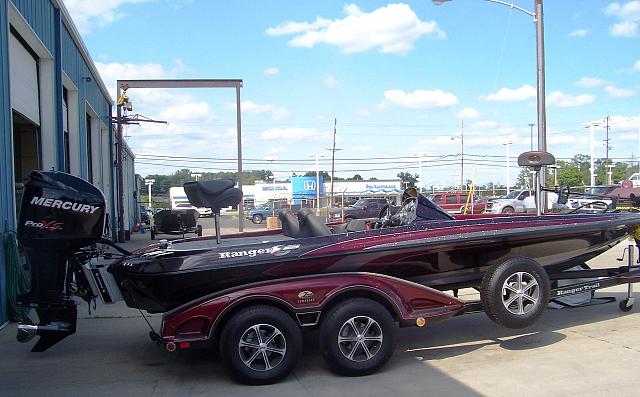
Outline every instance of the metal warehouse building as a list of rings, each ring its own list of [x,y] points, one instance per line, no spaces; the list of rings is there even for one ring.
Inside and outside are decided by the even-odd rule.
[[[108,209],[112,223],[112,236],[116,211],[114,157],[116,144],[111,121],[113,102],[68,12],[60,0],[0,0],[0,129],[1,133],[0,152],[0,210],[3,234],[16,230],[17,208],[24,184],[31,170],[36,169],[65,171],[87,180],[103,191],[109,203]],[[135,199],[134,155],[124,144],[125,212],[125,229],[129,229],[129,218],[134,219],[136,206]],[[7,265],[4,249],[0,244],[0,327],[7,322]]]

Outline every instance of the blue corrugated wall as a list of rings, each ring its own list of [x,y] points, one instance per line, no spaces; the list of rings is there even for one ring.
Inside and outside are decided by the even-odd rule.
[[[9,80],[8,39],[9,30],[8,25],[8,0],[0,0],[0,119],[0,218],[2,222],[0,228],[3,232],[15,229],[13,213],[14,203],[12,178],[13,180],[12,143]],[[6,302],[6,265],[3,244],[0,244],[0,326],[7,321]]]
[[[15,230],[13,172],[13,146],[11,130],[11,107],[10,103],[8,45],[9,32],[8,11],[9,1],[13,4],[54,58],[56,64],[55,91],[57,99],[56,104],[56,134],[61,138],[62,84],[62,70],[78,88],[78,101],[81,148],[80,161],[85,165],[87,160],[86,139],[85,107],[86,102],[97,112],[102,122],[109,127],[111,133],[110,116],[111,108],[109,98],[105,96],[96,83],[96,79],[73,39],[70,32],[61,20],[60,13],[49,0],[0,0],[0,172],[0,214],[2,222],[1,231]],[[0,243],[0,326],[6,321],[6,269],[3,249]],[[51,149],[58,153],[60,169],[62,148],[59,140],[60,147]],[[81,176],[87,178],[86,167],[83,167]]]

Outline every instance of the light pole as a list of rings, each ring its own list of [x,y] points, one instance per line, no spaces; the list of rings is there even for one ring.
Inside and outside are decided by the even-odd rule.
[[[596,176],[595,171],[594,156],[595,158],[594,149],[594,137],[595,127],[602,125],[600,122],[593,122],[586,125],[585,124],[585,128],[588,128],[590,133],[590,186],[595,186],[595,178]]]
[[[316,172],[316,209],[319,210],[320,206],[320,194],[319,173],[319,158],[321,158],[325,156],[321,154],[313,154],[309,156],[315,158]]]
[[[509,141],[503,144],[506,148],[506,167],[507,177],[506,184],[507,194],[511,193],[510,192],[510,146],[513,142]]]
[[[460,135],[457,135],[451,138],[452,141],[456,138],[460,138],[461,142],[461,162],[460,183],[460,190],[462,191],[465,184],[464,183],[464,122],[465,121],[461,120],[461,131]]]
[[[499,0],[483,0],[489,2],[501,4],[517,10],[532,17],[535,23],[536,35],[536,52],[537,100],[538,145],[538,150],[543,151],[547,151],[546,126],[545,86],[545,66],[544,43],[544,27],[543,0],[534,0],[534,4],[535,12],[533,13],[514,4]],[[540,172],[540,182],[542,186],[546,186],[546,167],[542,167],[542,172]],[[452,0],[432,0],[433,4],[439,5]],[[543,202],[546,202],[546,192],[542,191]]]
[[[422,161],[423,157],[425,154],[424,152],[415,153],[417,157],[418,155],[419,171],[419,184],[418,188],[420,193],[422,193],[424,184],[424,180],[422,166]]]
[[[148,206],[150,209],[152,205],[151,192],[152,185],[154,184],[155,180],[153,179],[145,179],[145,183],[148,187]]]

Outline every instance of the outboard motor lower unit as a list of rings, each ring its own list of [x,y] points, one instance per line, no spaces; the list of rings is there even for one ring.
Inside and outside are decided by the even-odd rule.
[[[18,324],[18,340],[26,341],[37,335],[42,336],[32,351],[43,351],[67,336],[75,333],[76,315],[76,306],[70,296],[78,291],[69,291],[70,282],[77,288],[86,288],[86,280],[71,267],[82,248],[101,240],[104,231],[106,212],[105,197],[101,191],[84,180],[62,172],[33,171],[26,185],[19,217],[18,230],[18,238],[20,245],[24,250],[31,270],[31,291],[18,297],[18,304],[37,310],[38,324],[22,323]],[[80,281],[73,279],[77,276]]]

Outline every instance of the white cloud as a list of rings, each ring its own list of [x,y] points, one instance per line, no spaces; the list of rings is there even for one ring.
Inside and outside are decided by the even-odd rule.
[[[546,96],[546,101],[547,105],[551,106],[564,107],[575,107],[585,105],[594,102],[595,98],[594,96],[587,94],[583,94],[574,96],[563,93],[559,91],[555,91]]]
[[[640,60],[637,60],[631,68],[625,69],[626,71],[633,72],[640,72]]]
[[[605,91],[609,96],[613,98],[620,97],[631,97],[636,95],[636,92],[632,90],[628,89],[618,88],[610,85],[605,87]]]
[[[324,85],[332,89],[341,88],[342,86],[341,82],[336,79],[333,75],[328,75],[323,81]]]
[[[127,15],[124,12],[118,9],[125,4],[129,4],[145,2],[149,0],[65,0],[63,1],[73,19],[74,23],[80,32],[84,34],[88,33],[95,27],[103,27]]]
[[[388,90],[384,92],[385,102],[379,106],[383,107],[387,104],[413,109],[445,107],[454,105],[458,103],[458,99],[454,94],[445,92],[439,89],[434,90],[416,90],[413,92],[405,92],[401,90]]]
[[[270,77],[278,74],[279,73],[279,69],[275,67],[272,67],[265,69],[264,72],[263,72],[265,76]]]
[[[589,29],[578,29],[569,33],[569,36],[572,37],[583,37],[587,35],[590,32]]]
[[[106,63],[96,62],[95,64],[104,82],[112,97],[116,98],[116,83],[118,79],[151,79],[174,78],[182,74],[188,73],[190,69],[181,59],[175,59],[171,68],[167,68],[161,64],[155,63],[145,63],[141,64],[127,63],[116,63],[118,62]],[[158,92],[158,89],[151,92]]]
[[[475,109],[468,107],[463,109],[456,114],[456,117],[462,119],[474,119],[479,117],[480,115],[479,111]]]
[[[368,13],[363,11],[356,4],[349,4],[344,7],[346,18],[331,20],[318,17],[314,22],[284,22],[275,27],[271,27],[266,30],[266,34],[272,36],[295,35],[289,42],[289,46],[310,48],[322,43],[338,47],[345,53],[350,54],[375,49],[383,53],[393,53],[404,54],[413,49],[415,43],[420,37],[427,35],[442,38],[446,36],[435,21],[421,21],[412,9],[407,4],[390,4],[379,8]]]
[[[205,122],[210,121],[216,118],[215,114],[210,110],[208,103],[202,101],[196,102],[180,103],[168,107],[159,113],[157,117],[170,123],[175,122]]]
[[[494,128],[498,126],[498,123],[494,121],[479,121],[474,123],[473,124],[472,122],[471,127],[478,128]]]
[[[262,114],[271,114],[271,116],[274,120],[278,120],[286,118],[290,116],[290,112],[286,108],[277,106],[272,104],[260,104],[250,101],[245,101],[241,102],[241,111],[247,113]],[[226,107],[229,109],[235,109],[237,104],[233,103],[226,103]]]
[[[636,37],[638,33],[638,23],[634,22],[623,22],[614,24],[610,28],[610,35],[617,37]]]
[[[290,141],[293,140],[300,140],[311,137],[315,136],[315,132],[313,129],[305,128],[272,128],[266,130],[262,132],[261,137],[266,140],[272,140],[285,139]]]
[[[371,111],[368,110],[363,108],[358,108],[357,111],[358,115],[362,116],[363,117],[369,117],[373,115]]]
[[[266,150],[270,153],[287,153],[292,151],[288,148],[284,147],[271,147]]]
[[[357,146],[351,149],[354,151],[359,152],[367,152],[374,151],[375,149],[374,147],[370,146]]]
[[[533,98],[535,98],[537,92],[535,88],[529,85],[525,84],[518,88],[512,89],[504,87],[494,93],[492,93],[482,98],[487,101],[521,101]]]
[[[578,80],[579,81],[574,82],[574,85],[584,88],[591,88],[599,86],[604,84],[605,80],[599,78],[587,77],[583,77]]]
[[[604,9],[604,13],[615,17],[619,19],[619,22],[610,26],[610,33],[612,36],[627,37],[638,37],[638,24],[640,21],[640,0],[633,0],[623,4],[616,2],[610,4]]]

